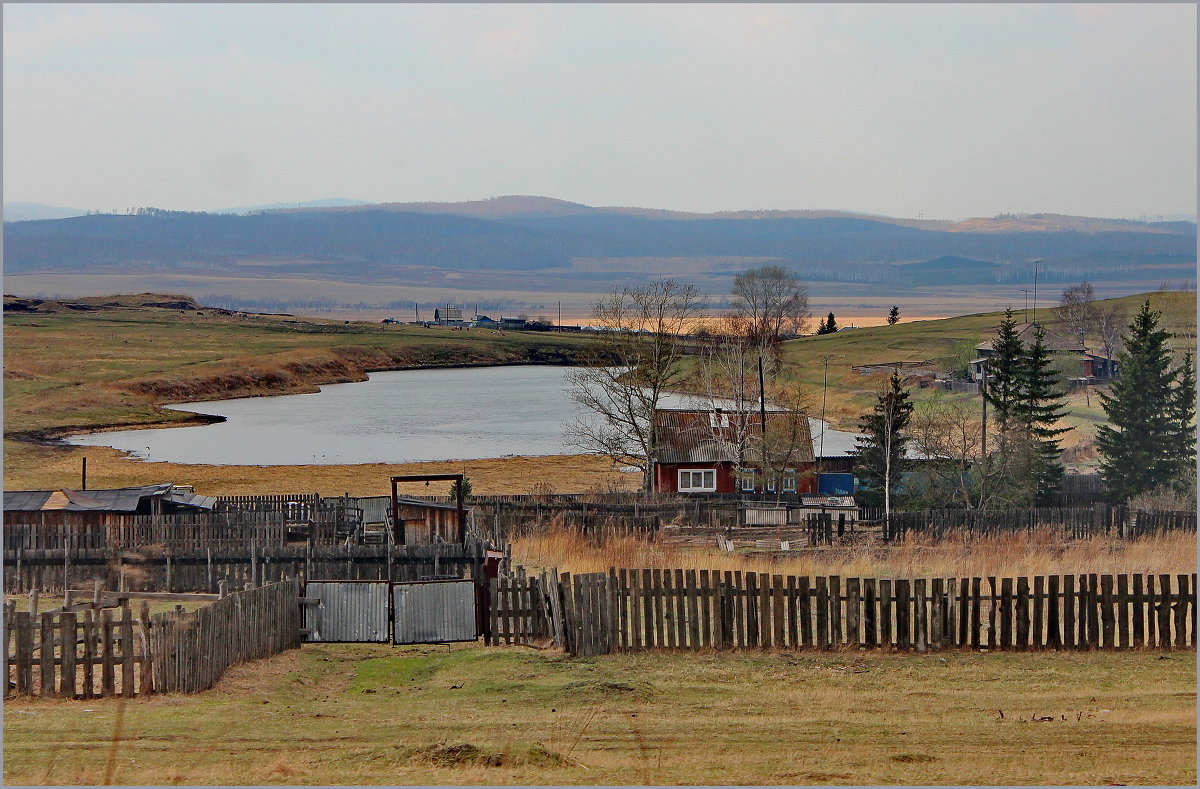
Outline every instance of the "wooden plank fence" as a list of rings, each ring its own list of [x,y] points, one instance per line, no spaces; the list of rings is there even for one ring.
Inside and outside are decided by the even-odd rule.
[[[278,581],[290,576],[334,580],[419,580],[437,577],[481,577],[485,545],[473,540],[464,545],[447,543],[399,546],[321,546],[317,545],[279,546],[242,545],[235,548],[167,549],[151,546],[133,550],[18,550],[5,552],[4,592],[21,594],[33,589],[60,591],[70,588],[89,587],[97,580],[107,589],[215,593],[221,580],[235,587]]]
[[[878,513],[884,540],[901,539],[906,533],[918,533],[937,538],[955,535],[987,535],[1044,529],[1075,539],[1097,536],[1128,539],[1174,530],[1196,531],[1196,512],[1131,511],[1122,506],[1097,505],[1092,507],[1012,509],[983,512],[972,510],[931,510],[912,512],[893,512],[888,520]]]
[[[13,602],[4,603],[4,634],[6,677],[5,697],[15,695],[84,699],[118,696],[129,697],[168,692],[191,692],[211,688],[229,666],[300,646],[299,580],[291,579],[231,594],[193,612],[178,611],[150,615],[148,604],[143,600],[136,615],[128,599],[123,600],[115,617],[111,608],[89,608],[52,611],[15,611]]]
[[[1194,649],[1196,645],[1196,575],[1160,574],[904,579],[787,576],[742,572],[653,568],[611,570],[607,573],[504,577],[493,584],[488,643],[555,644],[578,656],[653,649],[818,649],[851,648],[910,650],[966,649],[996,651],[1122,649]]]
[[[289,508],[281,503],[276,510],[263,505],[253,509],[223,509],[212,512],[136,515],[117,513],[73,512],[31,513],[19,512],[5,513],[4,550],[28,549],[68,549],[73,550],[116,549],[154,545],[182,549],[243,546],[253,542],[262,546],[283,546],[311,541],[319,545],[338,545],[352,537],[361,523],[361,511],[333,504],[322,506],[319,501],[316,505],[304,504]]]

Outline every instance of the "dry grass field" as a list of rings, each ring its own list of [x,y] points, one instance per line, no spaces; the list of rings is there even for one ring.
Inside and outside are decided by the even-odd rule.
[[[610,568],[672,568],[744,571],[795,576],[843,575],[851,577],[913,578],[918,577],[971,577],[1095,573],[1188,573],[1196,571],[1196,534],[1189,532],[1176,532],[1130,540],[1099,537],[1069,541],[1056,540],[1048,533],[1031,532],[971,539],[957,538],[934,540],[911,533],[895,546],[877,547],[822,548],[788,554],[737,553],[672,544],[667,530],[657,543],[635,536],[591,540],[572,530],[554,528],[542,534],[512,539],[513,562],[531,568],[552,568],[571,573],[605,572]]]
[[[390,476],[417,473],[467,473],[475,495],[529,493],[537,486],[547,486],[557,493],[579,493],[618,488],[638,488],[641,475],[622,472],[608,459],[585,455],[512,457],[459,461],[389,464],[270,466],[207,465],[139,461],[110,448],[51,447],[18,442],[6,442],[5,480],[9,489],[47,490],[80,485],[82,458],[88,458],[88,488],[99,489],[169,482],[194,485],[198,492],[210,495],[235,495],[316,492],[329,497],[346,493],[361,496],[390,494]],[[436,492],[419,484],[401,486],[401,493],[445,495],[447,483],[439,483]]]
[[[1193,784],[1196,780],[1195,669],[1193,653],[892,654],[849,651],[621,654],[583,659],[518,647],[341,645],[321,643],[232,669],[212,692],[122,701],[15,700],[5,703],[4,778],[7,784],[61,785],[130,784],[475,785],[525,784],[1030,785]]]

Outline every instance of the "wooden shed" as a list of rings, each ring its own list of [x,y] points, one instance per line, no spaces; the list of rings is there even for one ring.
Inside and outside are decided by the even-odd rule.
[[[456,505],[431,502],[423,499],[400,497],[396,499],[396,514],[393,537],[396,543],[406,544],[453,543],[461,541]],[[471,521],[471,512],[468,508],[464,513],[467,523],[463,524],[464,534]]]

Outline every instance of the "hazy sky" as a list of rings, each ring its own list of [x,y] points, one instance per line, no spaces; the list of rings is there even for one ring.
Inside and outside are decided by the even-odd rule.
[[[630,205],[700,211],[765,208],[833,208],[926,218],[960,218],[1023,210],[1121,217],[1196,212],[1196,6],[1189,4],[1018,5],[594,4],[295,4],[4,4],[4,199],[108,210],[133,206],[198,209],[336,197],[381,201],[454,201],[510,194],[537,194],[597,205]]]

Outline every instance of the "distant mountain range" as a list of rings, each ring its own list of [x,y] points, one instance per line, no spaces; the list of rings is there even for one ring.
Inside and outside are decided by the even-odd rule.
[[[12,222],[66,218],[86,215],[88,211],[79,209],[55,206],[32,202],[4,202],[3,207],[3,218],[5,222]]]
[[[957,222],[900,219],[837,211],[745,211],[704,214],[622,207],[602,208],[537,196],[512,196],[460,203],[362,203],[341,198],[304,203],[239,208],[210,213],[142,209],[134,214],[98,214],[4,222],[5,273],[179,273],[245,277],[287,277],[407,285],[460,278],[464,286],[522,288],[535,281],[595,292],[617,283],[669,274],[722,280],[749,266],[776,261],[812,281],[883,284],[895,287],[997,284],[1029,281],[1036,261],[1046,282],[1195,279],[1196,225],[1191,222],[1146,222],[1049,214],[1009,215]]]

